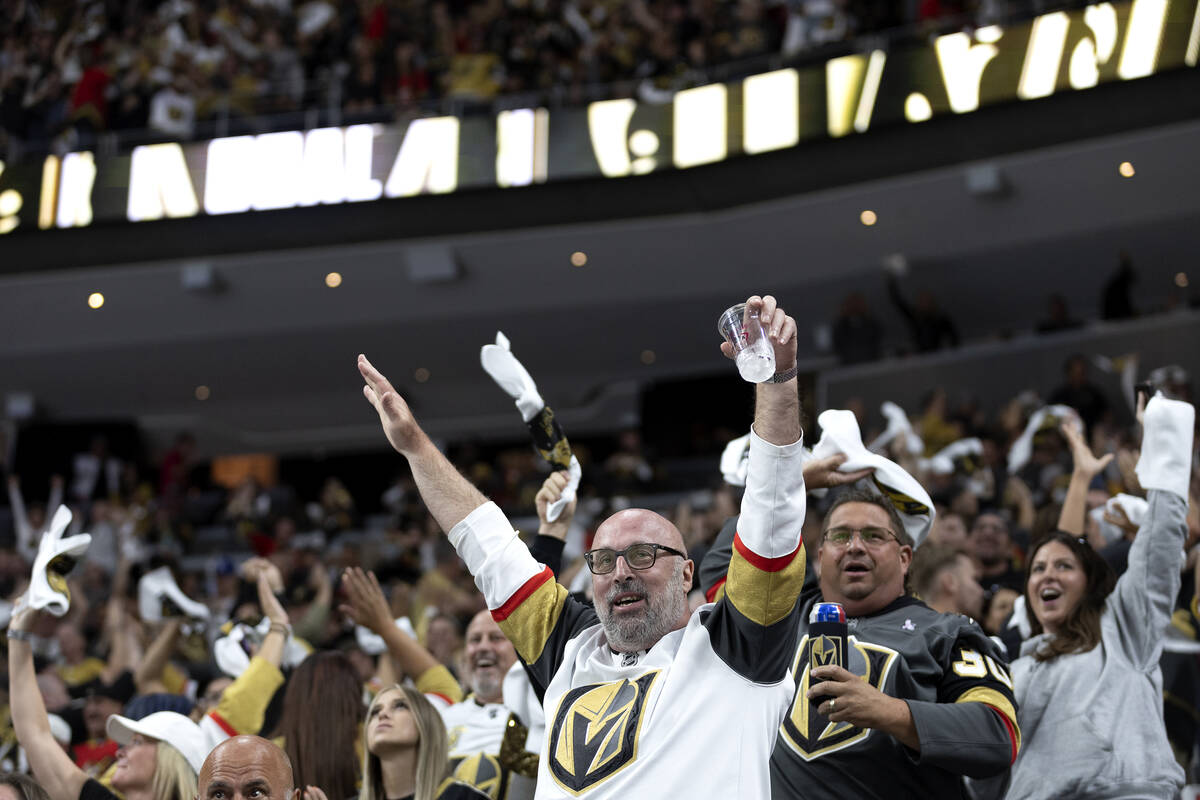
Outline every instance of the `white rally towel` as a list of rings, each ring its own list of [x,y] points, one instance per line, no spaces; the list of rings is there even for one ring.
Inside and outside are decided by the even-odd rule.
[[[1032,414],[1022,434],[1013,444],[1009,451],[1007,464],[1009,473],[1014,474],[1020,471],[1028,462],[1032,455],[1034,437],[1043,427],[1055,427],[1064,420],[1072,420],[1077,423],[1079,430],[1083,430],[1082,420],[1074,409],[1065,405],[1051,405],[1040,408]]]
[[[871,468],[874,474],[858,483],[886,496],[896,508],[915,547],[919,546],[927,535],[935,515],[933,503],[929,495],[916,479],[894,462],[870,451],[863,445],[856,417],[851,411],[830,409],[821,413],[817,420],[822,430],[821,439],[813,449],[812,458],[821,459],[844,453],[848,459],[838,468],[842,472],[851,472]]]
[[[383,637],[363,626],[358,625],[355,628],[355,637],[360,648],[369,655],[377,656],[387,651],[387,647]],[[409,617],[399,617],[394,620],[396,626],[414,640],[418,637]]]
[[[1108,499],[1105,504],[1097,507],[1090,512],[1091,517],[1097,524],[1107,543],[1111,543],[1124,537],[1125,532],[1118,526],[1105,520],[1104,515],[1106,511],[1111,514],[1116,514],[1115,508],[1119,505],[1131,523],[1140,528],[1148,509],[1148,503],[1145,499],[1125,493],[1121,493]]]
[[[241,675],[250,664],[250,655],[247,648],[248,641],[260,642],[269,632],[271,623],[269,617],[264,617],[256,627],[241,623],[234,624],[227,635],[216,640],[213,645],[214,660],[221,671],[230,677],[236,678]],[[309,654],[309,650],[289,633],[282,657],[282,668],[290,668],[298,666]]]
[[[187,597],[178,586],[168,567],[164,566],[146,573],[140,580],[138,586],[138,603],[139,613],[145,623],[159,623],[164,617],[164,600],[171,603],[190,619],[208,620],[211,612],[205,605]]]
[[[1159,391],[1146,405],[1144,412],[1142,449],[1135,471],[1143,489],[1168,491],[1188,502],[1195,412],[1192,405],[1182,401],[1168,399]]]
[[[48,528],[42,537],[34,563],[29,588],[18,605],[26,604],[31,608],[44,611],[59,617],[65,615],[70,605],[70,594],[65,575],[73,564],[73,560],[82,556],[87,550],[91,542],[91,535],[84,533],[62,538],[72,519],[72,513],[67,506],[61,505],[56,511]]]
[[[495,344],[484,345],[479,353],[482,367],[504,391],[512,397],[525,423],[529,423],[544,409],[546,405],[529,373],[511,351],[511,344],[505,335],[498,331]],[[547,517],[550,522],[557,520],[567,505],[574,500],[581,477],[581,465],[573,454],[570,459],[568,484],[559,499],[548,506]]]
[[[724,449],[720,461],[720,470],[725,481],[734,486],[744,487],[748,472],[748,463],[750,439],[750,433],[729,441]]]
[[[918,463],[921,469],[940,475],[947,475],[956,471],[962,464],[962,472],[969,473],[975,470],[969,466],[972,461],[976,461],[983,451],[982,441],[977,438],[964,438],[949,444],[929,459],[920,459]]]
[[[883,453],[888,445],[897,437],[903,437],[903,445],[911,455],[921,455],[924,451],[924,444],[920,436],[915,432],[907,415],[901,407],[890,401],[885,401],[881,406],[881,412],[887,421],[887,426],[884,432],[870,443],[867,449],[876,453]]]

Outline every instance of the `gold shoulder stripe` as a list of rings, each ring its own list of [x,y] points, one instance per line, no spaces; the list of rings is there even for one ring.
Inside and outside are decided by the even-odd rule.
[[[1007,718],[1016,737],[1016,747],[1018,751],[1021,743],[1021,732],[1017,721],[1015,709],[1010,700],[997,690],[980,686],[967,690],[955,700],[956,703],[975,702],[984,704],[993,707]]]
[[[545,580],[515,606],[507,610],[507,614],[502,619],[493,611],[493,616],[506,636],[513,644],[520,657],[528,664],[532,664],[540,658],[545,646],[561,616],[568,594],[567,590],[556,581],[551,572],[549,580]]]
[[[724,590],[725,595],[738,611],[755,624],[767,626],[782,620],[792,611],[804,582],[806,561],[802,545],[787,565],[775,571],[766,571],[754,565],[735,548],[732,554]]]

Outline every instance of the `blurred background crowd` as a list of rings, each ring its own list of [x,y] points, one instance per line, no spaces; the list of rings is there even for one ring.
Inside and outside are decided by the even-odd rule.
[[[871,32],[918,36],[989,23],[1067,3],[918,0],[896,3],[873,0],[469,0],[345,0],[175,0],[159,3],[113,0],[82,3],[5,0],[0,8],[5,24],[0,46],[0,153],[60,151],[90,147],[101,131],[145,131],[152,140],[188,140],[202,131],[219,135],[290,126],[390,120],[433,111],[466,113],[501,101],[513,107],[546,106],[636,95],[648,101],[670,97],[671,91],[747,74],[782,61],[829,55],[840,43]]]

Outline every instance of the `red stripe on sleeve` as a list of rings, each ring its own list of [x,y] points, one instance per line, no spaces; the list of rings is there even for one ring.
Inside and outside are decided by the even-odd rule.
[[[554,573],[548,565],[540,572],[529,579],[502,605],[491,612],[494,619],[498,622],[505,620],[526,600],[539,588],[548,581],[554,580]]]
[[[718,582],[711,587],[706,593],[706,600],[709,602],[715,602],[716,595],[725,584],[727,579],[726,577],[722,577]]]
[[[1001,710],[994,706],[985,704],[1001,718],[1009,734],[1011,746],[1011,750],[1010,765],[1015,762],[1018,752],[1017,741],[1017,737],[1011,721]]]
[[[442,700],[449,706],[455,705],[455,702],[449,697],[439,692],[426,692],[426,696],[436,697]]]
[[[238,731],[216,712],[214,711],[209,713],[209,717],[230,737],[235,737],[238,735]]]
[[[753,566],[763,572],[777,572],[788,566],[795,558],[803,545],[802,540],[793,552],[787,555],[775,558],[765,558],[755,553],[740,540],[740,534],[735,534],[734,546],[740,555]]]

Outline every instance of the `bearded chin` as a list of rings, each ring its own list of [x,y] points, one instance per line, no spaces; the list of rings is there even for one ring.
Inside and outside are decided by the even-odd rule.
[[[636,616],[615,616],[610,613],[608,602],[596,603],[596,610],[610,647],[619,652],[633,652],[648,649],[666,634],[672,631],[686,609],[687,598],[683,588],[682,564],[673,573],[662,595],[657,598],[646,597],[646,608],[643,614]]]
[[[500,693],[502,682],[494,680],[490,677],[478,676],[473,675],[471,681],[473,690],[476,696],[481,698],[492,697]]]

